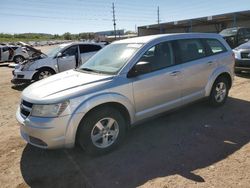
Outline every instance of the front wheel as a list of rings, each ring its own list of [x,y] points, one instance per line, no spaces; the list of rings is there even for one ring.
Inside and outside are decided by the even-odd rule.
[[[209,100],[210,100],[211,105],[215,106],[219,106],[224,104],[228,96],[229,88],[228,80],[224,77],[219,77],[215,82],[212,88],[212,89]]]
[[[49,69],[42,69],[38,71],[35,76],[35,80],[38,81],[53,75],[54,73],[55,75],[55,72]]]
[[[126,131],[126,122],[121,113],[115,109],[108,107],[104,107],[93,111],[88,114],[86,118],[83,119],[78,130],[77,135],[77,141],[83,150],[84,149],[87,153],[94,155],[107,153],[112,150],[118,146],[124,138]]]

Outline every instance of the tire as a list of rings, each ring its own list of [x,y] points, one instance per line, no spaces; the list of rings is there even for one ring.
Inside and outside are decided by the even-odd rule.
[[[224,77],[221,77],[217,78],[213,85],[212,89],[210,94],[209,101],[211,105],[216,107],[219,106],[223,105],[226,101],[228,96],[229,88],[229,84],[228,80]]]
[[[15,56],[13,59],[13,61],[17,64],[18,64],[24,61],[26,59],[24,57],[19,55],[20,56]]]
[[[42,69],[41,69],[35,74],[34,79],[36,81],[38,81],[48,77],[54,74],[55,74],[54,70],[48,68],[44,68]]]
[[[77,142],[83,150],[85,150],[88,154],[93,155],[100,155],[104,154],[113,150],[120,145],[125,136],[126,132],[126,122],[124,118],[121,113],[117,110],[113,108],[107,107],[102,107],[97,109],[90,112],[81,122],[78,129],[77,134]]]

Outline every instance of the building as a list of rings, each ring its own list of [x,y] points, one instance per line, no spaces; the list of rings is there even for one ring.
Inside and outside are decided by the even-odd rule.
[[[194,32],[198,32],[217,33],[226,28],[233,27],[250,27],[250,10],[246,11],[245,11],[229,13],[218,15],[204,17],[184,20],[170,22],[150,25],[142,26],[138,27],[138,35],[140,36],[156,34],[167,33],[177,33]]]

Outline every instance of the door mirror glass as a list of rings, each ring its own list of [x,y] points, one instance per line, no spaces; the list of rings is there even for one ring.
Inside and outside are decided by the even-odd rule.
[[[142,61],[139,62],[132,68],[128,74],[129,79],[131,77],[135,77],[139,75],[151,72],[152,69],[151,66],[150,62]]]
[[[63,55],[60,51],[57,55],[57,58],[59,58],[63,57]]]

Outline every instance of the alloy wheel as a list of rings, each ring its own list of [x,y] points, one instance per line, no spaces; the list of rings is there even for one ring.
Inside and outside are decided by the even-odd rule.
[[[106,148],[113,144],[116,140],[118,136],[119,132],[119,126],[116,120],[112,118],[108,117],[100,120],[95,124],[91,132],[91,138],[92,142],[96,147],[101,148]]]

